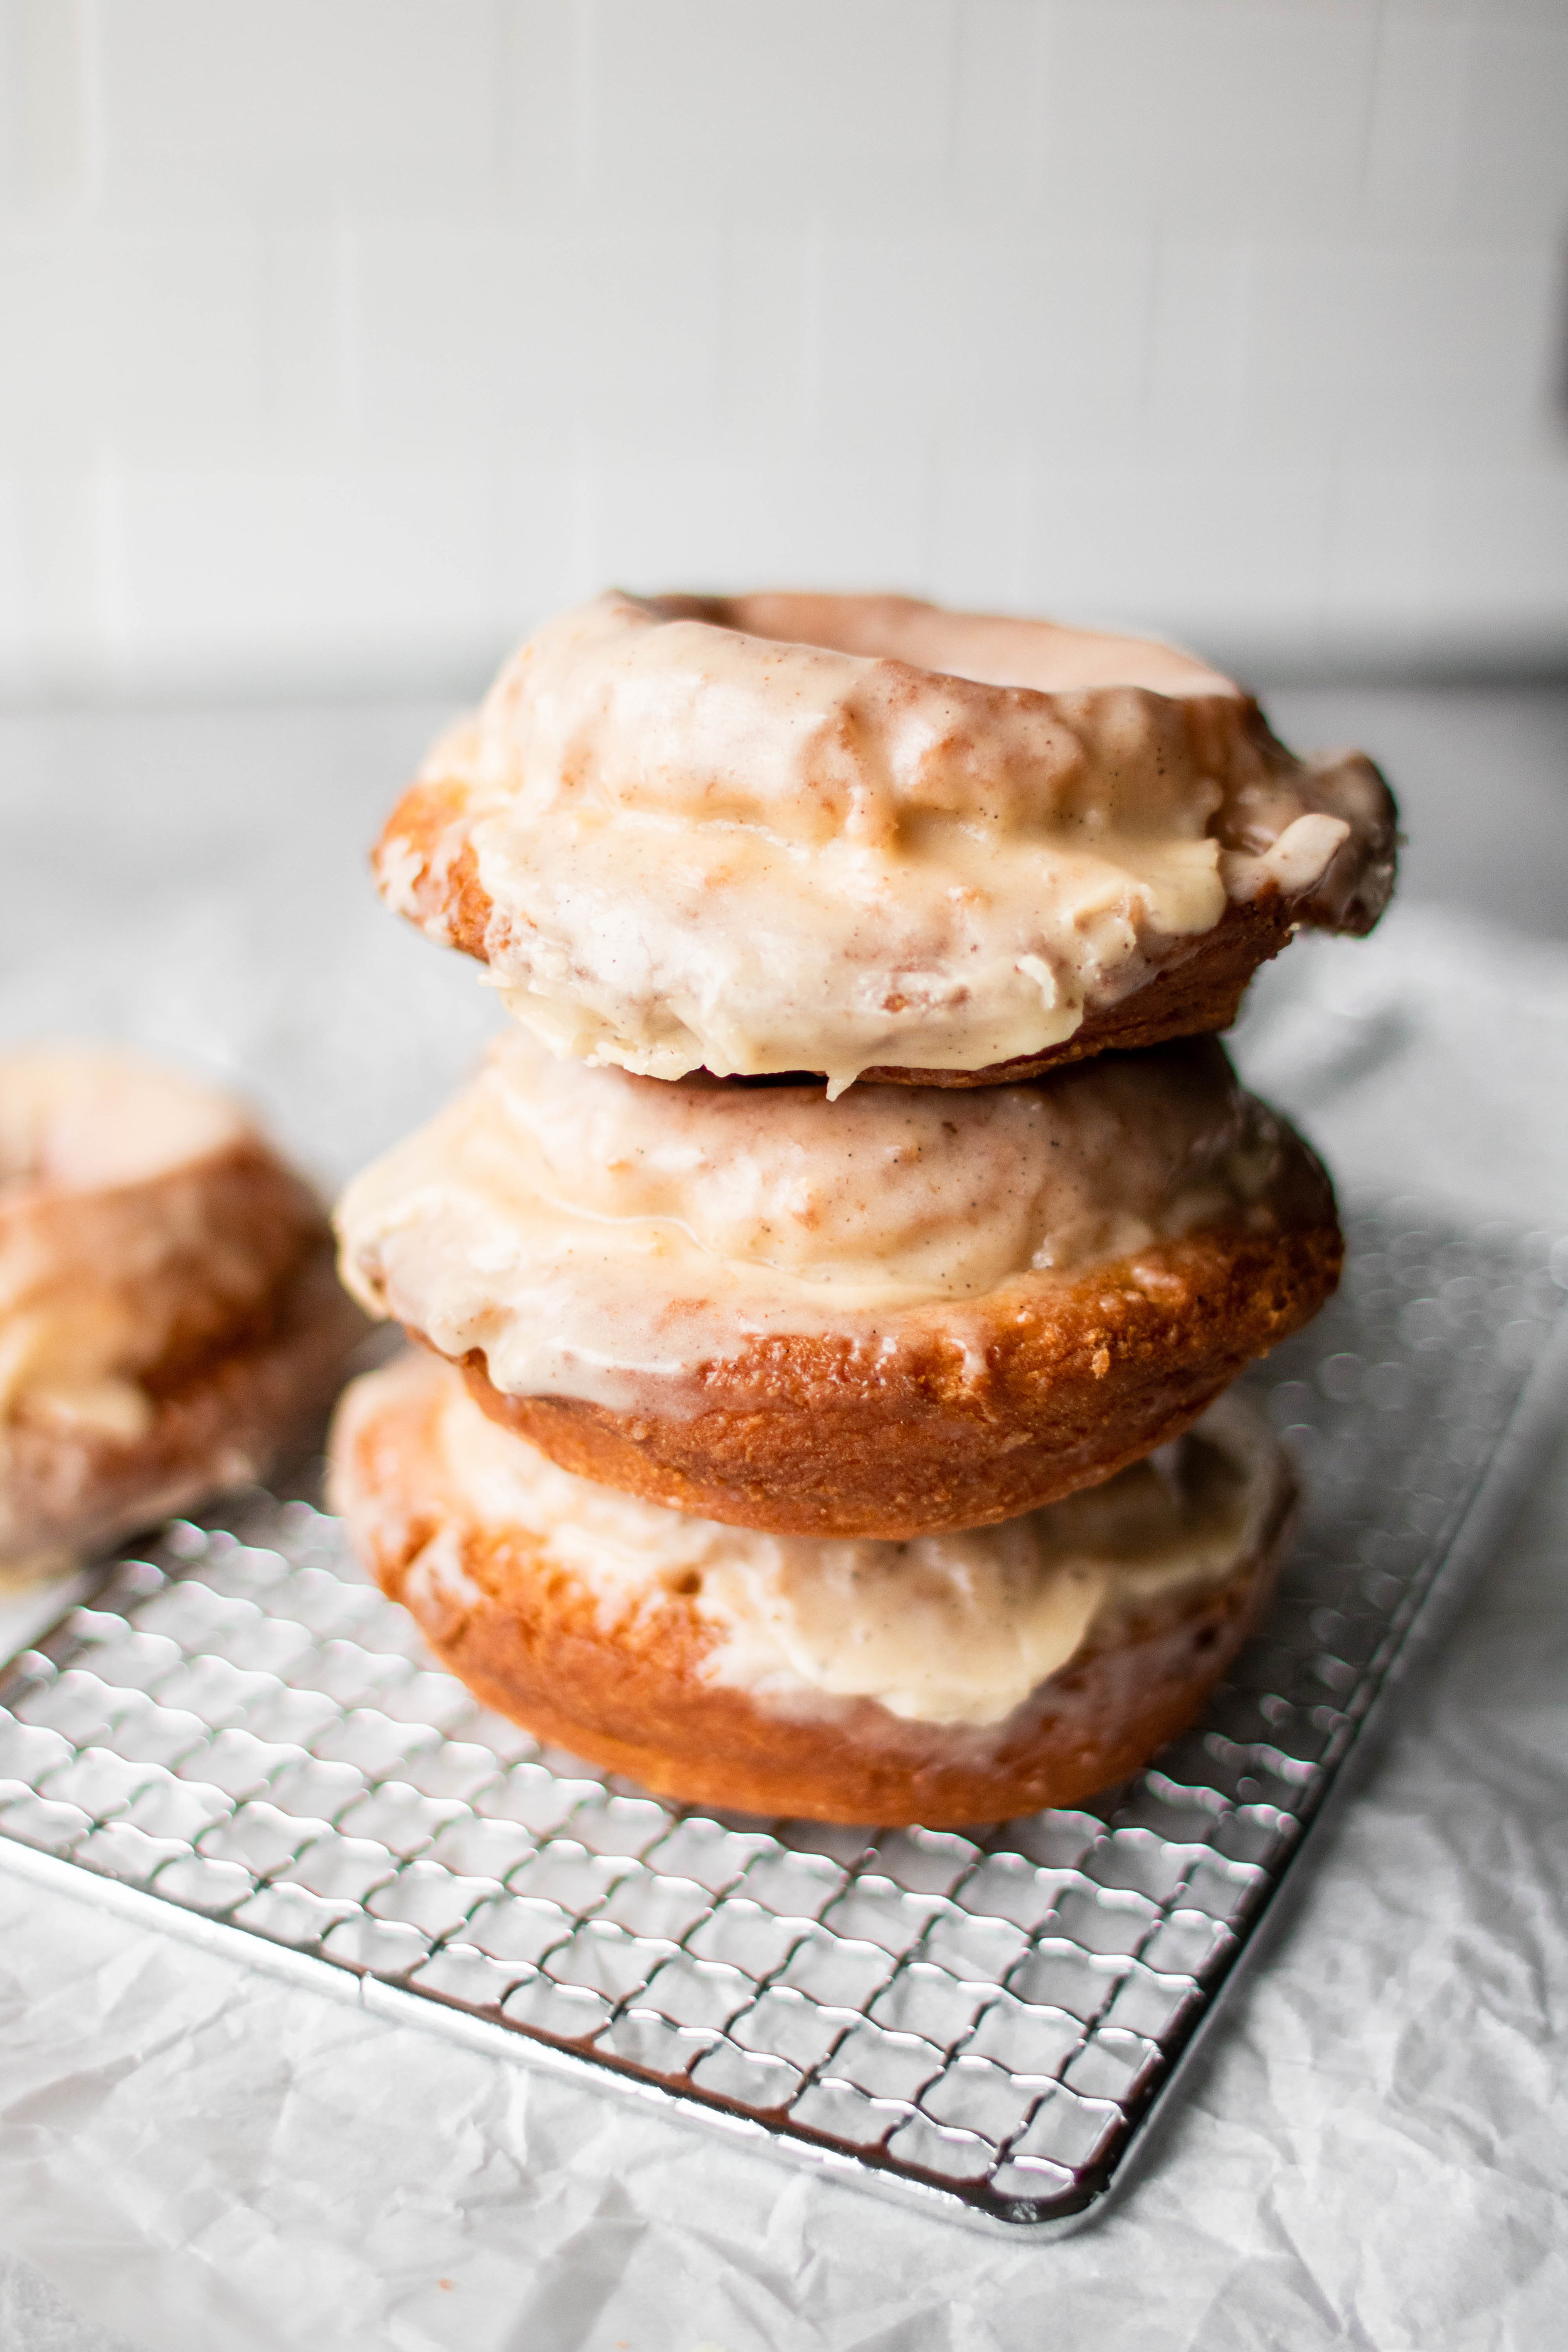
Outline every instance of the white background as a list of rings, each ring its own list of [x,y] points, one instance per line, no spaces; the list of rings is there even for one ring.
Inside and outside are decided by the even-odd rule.
[[[1563,0],[0,0],[0,686],[15,694],[363,687],[468,690],[532,619],[602,584],[882,584],[1166,629],[1268,671],[1556,663],[1568,656],[1568,6]]]

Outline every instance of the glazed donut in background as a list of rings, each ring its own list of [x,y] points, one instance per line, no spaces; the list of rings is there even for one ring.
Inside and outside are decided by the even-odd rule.
[[[860,1076],[965,1087],[1229,1024],[1249,975],[1301,925],[1364,932],[1383,911],[1394,875],[1394,806],[1378,771],[1357,752],[1300,761],[1274,739],[1252,699],[1194,658],[1156,644],[1030,622],[953,614],[901,598],[765,594],[723,599],[608,595],[547,624],[507,664],[478,717],[446,736],[389,820],[374,857],[383,897],[432,936],[484,961],[513,1013],[560,1053],[670,1080],[688,1074],[823,1073],[836,1094]]]
[[[1206,1038],[1082,1063],[1025,1084],[962,1092],[864,1085],[831,1103],[820,1083],[749,1085],[696,1076],[673,1084],[554,1058],[523,1029],[508,1030],[472,1086],[350,1185],[338,1209],[343,1281],[361,1301],[463,1368],[484,1411],[570,1471],[703,1517],[783,1534],[902,1538],[1005,1520],[1104,1478],[1181,1432],[1249,1361],[1310,1318],[1336,1286],[1342,1246],[1328,1178],[1290,1128],[1240,1089],[1220,1045]]]
[[[118,1050],[58,1046],[0,1054],[0,1581],[19,1582],[65,1566],[124,1534],[260,1473],[282,1442],[329,1401],[363,1321],[335,1279],[329,1227],[315,1194],[274,1153],[239,1108],[223,1095]]]
[[[958,1825],[1075,1801],[1128,1774],[1192,1719],[1257,1616],[1290,1516],[1294,1489],[1279,1447],[1255,1406],[1233,1394],[1164,1454],[1068,1501],[987,1530],[894,1544],[778,1538],[669,1512],[571,1475],[480,1413],[452,1368],[413,1353],[353,1384],[340,1406],[331,1442],[333,1505],[384,1591],[409,1607],[437,1656],[482,1699],[543,1738],[675,1800],[758,1813],[861,1822]]]

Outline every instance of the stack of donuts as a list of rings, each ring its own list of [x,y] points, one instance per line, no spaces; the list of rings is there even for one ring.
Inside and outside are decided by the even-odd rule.
[[[1393,887],[1394,810],[1382,778],[1358,753],[1298,761],[1235,684],[1165,646],[882,598],[771,594],[718,600],[608,595],[548,624],[507,665],[479,713],[443,739],[392,815],[374,856],[383,898],[431,938],[478,957],[514,1019],[471,1085],[352,1184],[339,1209],[342,1273],[361,1302],[421,1344],[348,1391],[333,1433],[333,1495],[372,1570],[477,1695],[548,1739],[673,1798],[766,1815],[952,1825],[1076,1800],[1123,1776],[1192,1718],[1256,1617],[1294,1504],[1289,1471],[1236,1376],[1316,1311],[1337,1283],[1342,1246],[1329,1180],[1301,1139],[1239,1086],[1219,1042],[1252,971],[1302,926],[1366,931]]]

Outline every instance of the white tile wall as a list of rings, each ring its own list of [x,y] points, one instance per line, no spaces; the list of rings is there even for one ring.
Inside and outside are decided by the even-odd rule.
[[[470,683],[530,620],[604,582],[895,583],[957,598],[1128,619],[1268,667],[1568,657],[1568,0],[0,0],[0,683],[11,691]]]

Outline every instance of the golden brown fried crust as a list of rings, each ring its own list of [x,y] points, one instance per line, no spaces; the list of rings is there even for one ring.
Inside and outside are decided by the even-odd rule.
[[[580,1584],[543,1559],[535,1539],[469,1520],[434,1463],[429,1421],[443,1401],[438,1382],[419,1396],[405,1389],[364,1416],[344,1415],[334,1443],[336,1501],[362,1555],[389,1595],[410,1607],[436,1654],[480,1699],[546,1739],[676,1801],[766,1815],[868,1823],[956,1826],[1078,1801],[1140,1768],[1161,1744],[1189,1725],[1259,1613],[1291,1514],[1294,1494],[1283,1472],[1259,1543],[1222,1587],[1169,1600],[1082,1652],[1001,1726],[986,1730],[908,1722],[869,1699],[829,1700],[804,1716],[767,1711],[744,1691],[704,1679],[700,1663],[714,1635],[679,1596],[630,1625],[605,1628]],[[409,1576],[426,1546],[440,1536],[444,1557],[459,1560],[466,1591],[435,1576]]]
[[[450,781],[421,781],[410,785],[395,807],[373,852],[372,863],[379,877],[382,858],[393,850],[416,853],[421,861],[407,891],[416,921],[436,928],[446,942],[480,961],[487,961],[486,936],[494,903],[479,878],[477,859],[470,842],[465,837],[456,855],[445,862],[440,854],[450,828],[466,824],[474,805],[468,787]]]
[[[1170,1039],[1226,1030],[1236,1020],[1246,986],[1259,966],[1279,953],[1297,928],[1288,904],[1276,889],[1247,903],[1230,902],[1217,925],[1191,942],[1173,943],[1172,960],[1116,1003],[1090,1011],[1073,1035],[1043,1052],[970,1071],[878,1065],[860,1073],[864,1081],[963,1088],[1018,1081],[1107,1050],[1141,1048]],[[476,856],[467,838],[447,862],[439,853],[453,825],[463,825],[471,804],[465,786],[434,780],[412,785],[393,811],[373,857],[374,864],[394,845],[421,859],[408,893],[416,921],[430,926],[449,944],[482,962],[488,961],[486,940],[494,905],[479,879]]]
[[[80,1557],[221,1490],[256,1478],[308,1433],[342,1382],[346,1358],[368,1329],[366,1320],[336,1280],[334,1247],[316,1209],[310,1231],[294,1247],[266,1297],[203,1349],[183,1342],[141,1378],[155,1409],[151,1427],[136,1439],[20,1414],[4,1431],[4,1549],[16,1557],[65,1551]]]
[[[492,1419],[527,1439],[564,1468],[655,1502],[714,1519],[784,1534],[899,1538],[992,1524],[1100,1481],[1185,1429],[1241,1370],[1312,1317],[1337,1286],[1343,1249],[1326,1181],[1312,1162],[1320,1214],[1283,1234],[1202,1233],[1072,1278],[1029,1276],[994,1295],[984,1349],[967,1346],[929,1310],[888,1357],[831,1337],[784,1335],[759,1340],[675,1383],[669,1411],[621,1413],[580,1400],[508,1396],[491,1385],[481,1349],[462,1360],[471,1393]]]

